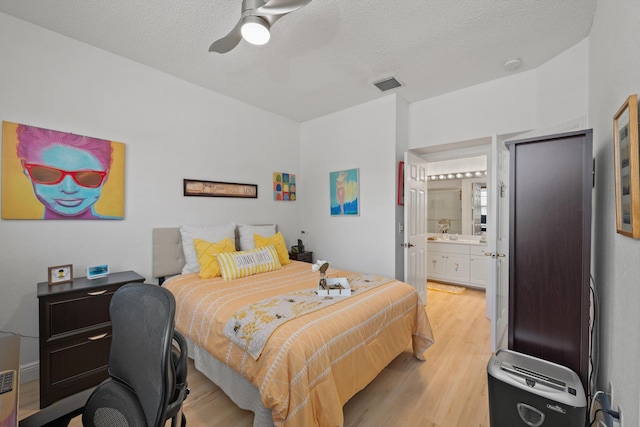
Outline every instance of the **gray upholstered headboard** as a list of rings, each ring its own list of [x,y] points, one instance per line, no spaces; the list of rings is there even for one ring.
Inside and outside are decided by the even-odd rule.
[[[152,256],[153,260],[152,267],[152,276],[155,278],[161,278],[181,274],[183,268],[185,264],[185,260],[182,245],[181,233],[179,227],[173,227],[171,228],[157,228],[153,229],[152,240],[153,240],[152,249]]]

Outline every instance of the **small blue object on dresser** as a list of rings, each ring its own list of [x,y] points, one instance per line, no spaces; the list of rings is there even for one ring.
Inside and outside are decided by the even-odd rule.
[[[94,279],[98,278],[105,277],[109,274],[109,267],[106,263],[102,265],[92,266],[87,267],[87,278],[90,279]]]

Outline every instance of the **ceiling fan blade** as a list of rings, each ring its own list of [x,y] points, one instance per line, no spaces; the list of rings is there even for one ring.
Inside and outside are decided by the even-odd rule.
[[[239,44],[242,39],[241,29],[242,23],[241,19],[236,25],[227,35],[220,39],[214,42],[209,48],[209,52],[224,53],[228,52],[234,48]]]
[[[308,4],[312,0],[269,0],[264,6],[259,7],[255,10],[258,15],[263,15],[286,14],[292,12],[301,8]]]

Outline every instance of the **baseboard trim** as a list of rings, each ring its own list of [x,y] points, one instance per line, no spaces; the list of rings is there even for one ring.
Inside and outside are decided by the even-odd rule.
[[[33,381],[39,379],[39,362],[33,362],[25,364],[20,366],[20,383],[22,384]]]

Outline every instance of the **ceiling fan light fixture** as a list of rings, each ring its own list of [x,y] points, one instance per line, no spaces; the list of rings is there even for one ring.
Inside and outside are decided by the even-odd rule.
[[[257,45],[264,45],[270,40],[270,34],[269,25],[267,21],[257,16],[250,15],[243,18],[243,23],[241,28],[241,32],[243,39],[252,44]]]

